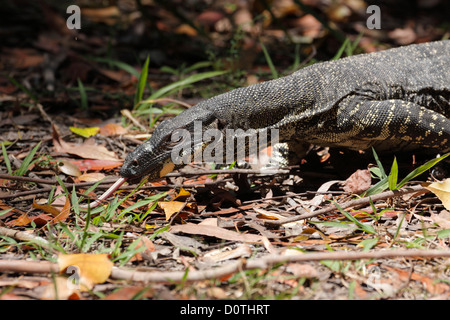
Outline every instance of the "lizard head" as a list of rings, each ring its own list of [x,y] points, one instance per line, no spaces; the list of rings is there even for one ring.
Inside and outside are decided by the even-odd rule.
[[[203,149],[208,143],[202,141],[203,132],[209,128],[217,127],[218,121],[212,112],[194,106],[175,117],[164,121],[159,124],[150,138],[136,149],[127,155],[120,172],[121,176],[132,182],[137,182],[146,176],[151,180],[161,177],[172,171],[190,163],[194,155],[195,150]]]

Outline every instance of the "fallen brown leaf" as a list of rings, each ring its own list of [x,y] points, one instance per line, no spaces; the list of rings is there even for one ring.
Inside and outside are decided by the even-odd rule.
[[[62,152],[76,155],[82,158],[91,159],[116,161],[120,160],[114,152],[110,151],[103,146],[99,145],[93,144],[90,139],[86,140],[83,144],[79,145],[72,143],[65,142],[65,141],[55,134],[55,130],[53,138],[54,150],[57,152]]]
[[[258,235],[248,234],[243,234],[232,231],[219,227],[208,225],[200,225],[189,223],[187,224],[172,226],[170,230],[171,232],[176,233],[181,232],[191,234],[199,234],[218,238],[233,241],[245,242],[254,243],[260,243],[263,241],[263,237]]]
[[[366,170],[358,170],[351,175],[344,183],[343,189],[347,192],[357,194],[359,194],[365,191],[370,188],[371,184],[371,175],[369,170],[365,169]]]
[[[83,253],[79,254],[59,255],[57,261],[59,269],[61,273],[67,273],[77,277],[79,281],[77,284],[79,284],[82,291],[92,289],[96,284],[105,282],[109,277],[112,270],[113,264],[109,259],[107,254],[88,254]],[[76,267],[76,269],[68,270],[69,267]]]
[[[450,178],[448,178],[441,182],[436,182],[426,185],[424,183],[424,187],[434,193],[442,202],[444,206],[447,210],[450,210]]]
[[[100,128],[100,134],[106,136],[113,136],[118,135],[125,134],[128,132],[127,131],[124,127],[119,124],[113,123],[109,123],[104,126]]]

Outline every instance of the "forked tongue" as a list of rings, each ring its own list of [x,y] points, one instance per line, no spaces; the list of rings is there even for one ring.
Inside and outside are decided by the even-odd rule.
[[[108,189],[97,199],[89,205],[80,205],[79,207],[83,209],[94,208],[104,202],[104,200],[111,196],[127,179],[127,178],[120,177],[109,189]]]

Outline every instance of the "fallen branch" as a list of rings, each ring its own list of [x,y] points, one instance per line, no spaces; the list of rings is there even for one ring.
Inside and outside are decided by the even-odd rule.
[[[44,249],[50,251],[48,252],[53,252],[55,251],[47,240],[43,238],[27,232],[8,229],[9,228],[0,227],[0,235],[5,236],[24,241],[29,241],[35,243]]]
[[[258,268],[265,269],[275,264],[290,262],[301,262],[331,260],[354,260],[369,259],[402,258],[450,258],[450,250],[422,250],[418,249],[408,250],[384,250],[365,252],[337,252],[307,253],[287,256],[276,254],[271,254],[264,257],[250,260],[242,259],[232,262],[220,267],[204,270],[194,270],[187,273],[184,271],[139,271],[117,267],[113,267],[110,277],[113,279],[133,281],[156,282],[165,282],[196,281],[219,278],[244,270],[254,269]],[[57,264],[46,261],[39,262],[35,261],[9,260],[0,260],[0,272],[50,273],[58,270]]]
[[[338,205],[344,210],[351,207],[367,205],[372,201],[382,200],[411,193],[420,192],[428,192],[430,191],[421,186],[412,186],[410,187],[406,187],[398,190],[390,191],[383,192],[375,195],[353,200],[340,204]],[[329,206],[329,207],[312,212],[296,216],[291,217],[281,220],[265,220],[264,223],[268,225],[280,225],[304,219],[307,219],[333,211],[338,208],[334,205]]]

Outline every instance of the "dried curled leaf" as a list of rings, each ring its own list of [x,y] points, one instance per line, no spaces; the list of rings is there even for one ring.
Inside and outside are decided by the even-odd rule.
[[[79,284],[81,290],[88,290],[93,288],[95,284],[102,283],[108,279],[112,270],[113,264],[109,259],[107,254],[87,254],[84,253],[80,254],[59,255],[57,261],[60,272],[70,274],[72,278],[76,280],[74,284]]]
[[[33,200],[32,208],[39,209],[47,213],[49,213],[55,218],[50,222],[53,223],[63,221],[69,216],[71,208],[69,197],[67,195],[66,200],[63,208],[61,211],[55,207],[51,205],[45,204],[39,204],[37,203]]]
[[[434,193],[442,202],[444,206],[447,210],[450,210],[450,178],[447,178],[447,179],[441,182],[435,182],[428,185],[424,185],[424,187]]]

